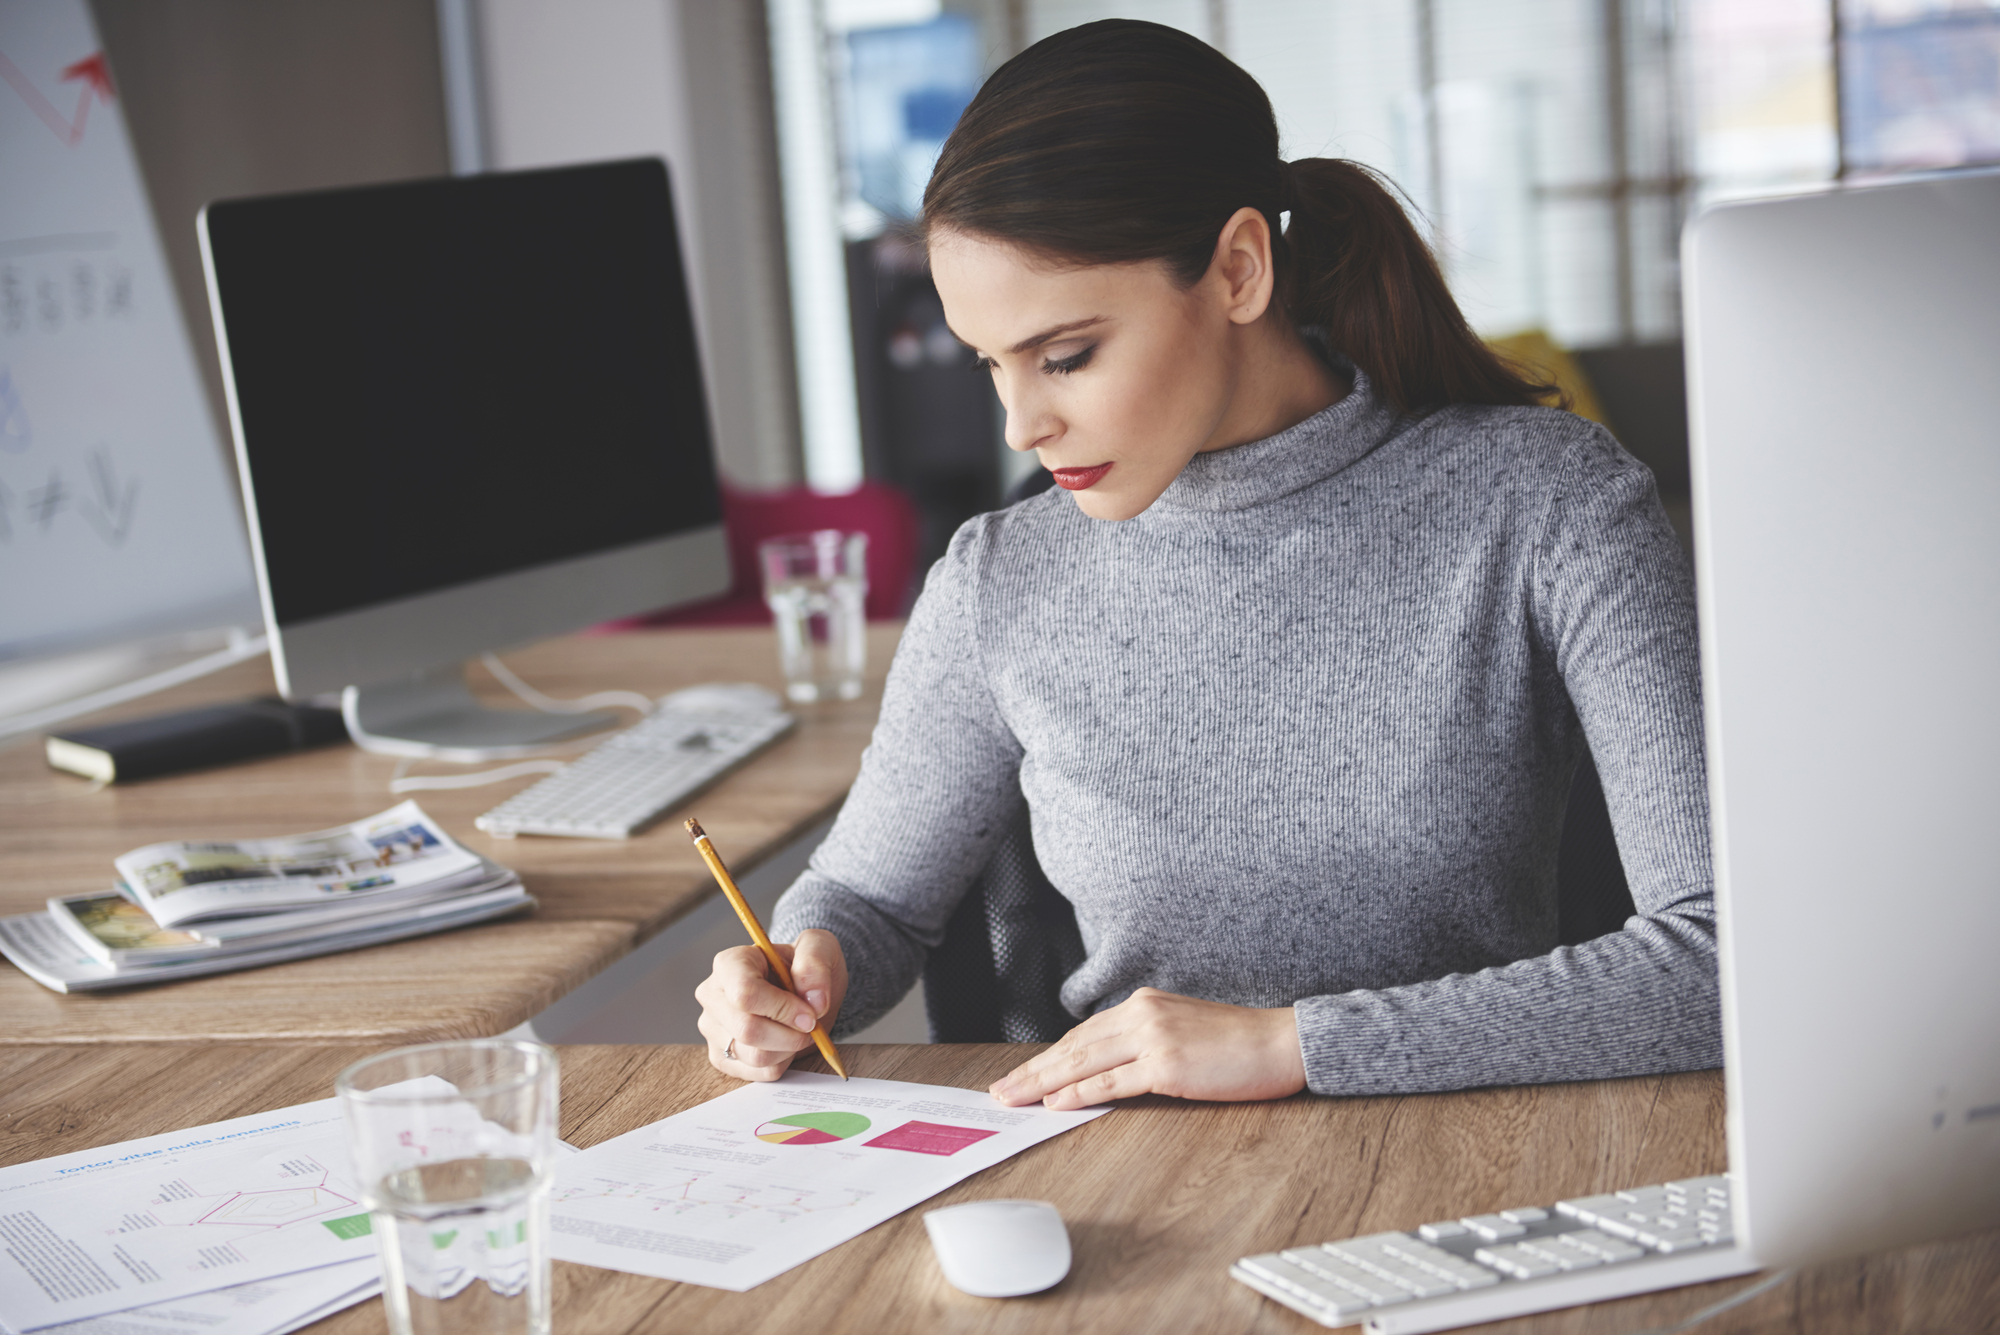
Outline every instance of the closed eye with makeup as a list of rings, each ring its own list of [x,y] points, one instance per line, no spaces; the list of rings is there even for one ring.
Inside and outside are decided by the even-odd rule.
[[[932,269],[949,326],[990,376],[1006,416],[1005,438],[1010,449],[1033,452],[1088,516],[1105,520],[1129,519],[1153,504],[1196,453],[1260,439],[1329,403],[1342,389],[1270,308],[1268,232],[1261,216],[1247,209],[1224,232],[1211,273],[1190,286],[1180,285],[1162,262],[1066,266],[987,237],[941,229],[929,238]],[[1273,394],[1264,382],[1280,366],[1302,390]]]

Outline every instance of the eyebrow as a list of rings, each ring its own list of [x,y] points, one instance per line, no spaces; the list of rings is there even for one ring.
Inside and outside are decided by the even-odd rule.
[[[1017,355],[1031,350],[1065,334],[1104,322],[1108,317],[1092,316],[1051,327],[1017,343],[1006,350],[1009,355]],[[968,342],[961,338],[960,342]]]

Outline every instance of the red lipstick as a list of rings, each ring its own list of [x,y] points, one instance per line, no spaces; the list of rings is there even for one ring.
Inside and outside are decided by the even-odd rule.
[[[1072,491],[1087,489],[1097,483],[1109,472],[1114,464],[1108,462],[1094,466],[1051,469],[1056,485]]]

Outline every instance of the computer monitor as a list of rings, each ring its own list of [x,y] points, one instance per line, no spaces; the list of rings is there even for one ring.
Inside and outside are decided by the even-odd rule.
[[[2000,1225],[2000,872],[1992,837],[2000,824],[2000,335],[2000,175],[1982,172],[1716,207],[1689,227],[1684,243],[1696,550],[1722,967],[1729,1134],[1739,1244],[1765,1266],[1793,1265]]]
[[[609,721],[601,717],[482,709],[465,686],[461,660],[630,614],[721,594],[731,582],[707,409],[667,170],[655,159],[216,202],[202,211],[200,235],[274,669],[288,699],[343,690],[351,732],[371,749],[460,760],[520,753]]]

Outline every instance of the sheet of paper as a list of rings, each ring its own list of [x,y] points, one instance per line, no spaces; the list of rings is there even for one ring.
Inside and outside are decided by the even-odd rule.
[[[1108,1111],[1054,1112],[1041,1107],[1006,1109],[981,1090],[793,1072],[774,1083],[745,1085],[707,1102],[579,1153],[558,1164],[554,1192],[552,1253],[557,1259],[735,1291],[744,1291],[838,1245],[976,1173]]]
[[[40,1335],[279,1335],[371,1297],[380,1291],[379,1265],[372,1256],[269,1280],[255,1281],[47,1328]]]
[[[375,1246],[349,1164],[337,1101],[331,1099],[0,1169],[0,1324],[24,1332],[374,1255]]]

